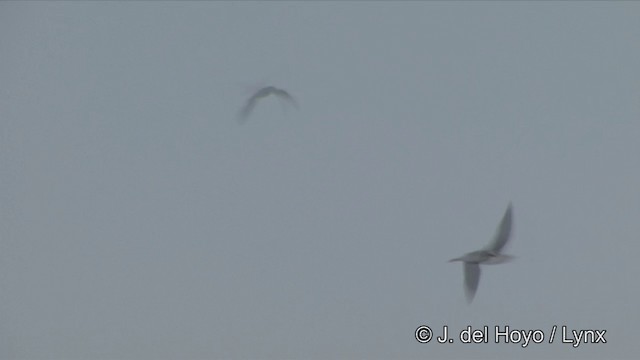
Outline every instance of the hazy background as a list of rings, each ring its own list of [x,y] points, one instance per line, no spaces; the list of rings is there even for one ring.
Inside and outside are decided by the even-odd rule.
[[[628,2],[276,3],[142,2],[0,2],[0,359],[429,358],[544,359],[627,358],[637,355],[640,233],[640,3]],[[607,344],[587,344],[575,349],[556,338],[555,344],[421,344],[414,339],[414,330],[424,323],[439,331],[446,324],[455,337],[467,325],[543,330],[548,337],[552,325],[567,325],[571,329],[606,329]],[[484,246],[491,239],[509,201],[514,203],[514,232],[508,252],[518,258],[505,265],[485,266],[474,303],[465,304],[461,264],[446,261]],[[275,97],[262,100],[244,127],[234,117],[251,93],[265,84],[284,88],[297,98],[301,110],[284,109]]]

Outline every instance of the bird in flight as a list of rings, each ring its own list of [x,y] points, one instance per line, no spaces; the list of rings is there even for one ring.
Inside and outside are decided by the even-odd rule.
[[[481,270],[479,264],[498,264],[510,260],[513,256],[502,254],[501,251],[509,240],[512,226],[512,206],[510,202],[508,206],[492,242],[480,250],[468,253],[461,257],[450,260],[450,262],[456,261],[460,261],[464,262],[464,282],[465,292],[468,303],[471,303],[475,295],[478,286]]]
[[[268,86],[259,90],[250,97],[247,102],[244,106],[240,111],[238,115],[238,121],[242,123],[246,121],[259,100],[268,96],[273,95],[279,98],[284,100],[293,106],[293,107],[298,108],[297,102],[289,93],[284,90],[276,88],[272,86]]]

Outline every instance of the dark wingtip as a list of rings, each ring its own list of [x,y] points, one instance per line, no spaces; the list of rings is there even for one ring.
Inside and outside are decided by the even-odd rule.
[[[505,212],[505,216],[507,216],[511,217],[513,212],[513,205],[511,201],[508,204],[507,208]]]

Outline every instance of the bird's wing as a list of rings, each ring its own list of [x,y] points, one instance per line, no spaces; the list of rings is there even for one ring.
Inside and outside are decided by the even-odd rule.
[[[493,240],[485,249],[491,251],[496,252],[500,252],[505,245],[508,241],[510,237],[511,230],[512,224],[512,206],[510,202],[500,224],[499,225],[495,236]]]
[[[283,90],[279,89],[274,89],[273,92],[276,95],[284,99],[294,106],[296,108],[298,108],[298,104],[296,100],[287,92]]]
[[[480,266],[476,263],[471,263],[465,262],[464,265],[465,294],[468,303],[471,303],[475,295],[479,282],[480,272],[481,274]]]
[[[253,95],[247,102],[240,110],[237,118],[239,123],[245,123],[251,113],[257,102],[258,98],[256,95]]]

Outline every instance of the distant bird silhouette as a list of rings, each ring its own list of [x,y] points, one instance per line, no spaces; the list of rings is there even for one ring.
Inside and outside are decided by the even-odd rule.
[[[509,240],[512,226],[512,206],[510,202],[502,220],[498,227],[495,237],[492,242],[480,250],[468,253],[461,257],[450,260],[450,262],[456,261],[460,261],[464,262],[464,278],[465,292],[468,303],[471,303],[475,295],[478,285],[481,271],[479,264],[498,264],[510,260],[513,256],[501,254],[502,249]]]
[[[274,95],[279,98],[284,100],[298,109],[298,105],[296,101],[289,93],[284,90],[276,88],[272,86],[268,86],[259,90],[249,98],[246,104],[240,111],[238,115],[238,121],[242,123],[246,122],[251,113],[259,100],[266,97],[270,95]]]

